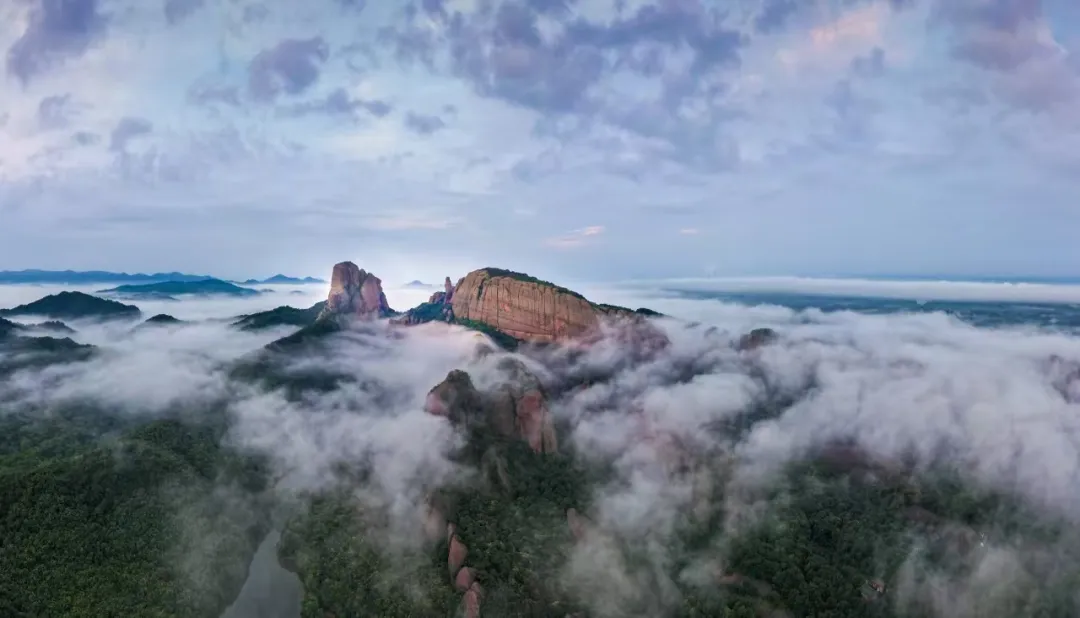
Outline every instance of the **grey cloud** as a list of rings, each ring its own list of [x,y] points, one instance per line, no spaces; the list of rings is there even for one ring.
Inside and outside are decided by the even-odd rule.
[[[445,18],[448,14],[445,7],[445,0],[421,0],[420,7],[426,14]]]
[[[186,18],[191,15],[205,4],[205,0],[165,0],[164,9],[164,14],[167,22],[171,25],[177,24]]]
[[[659,61],[640,62],[641,46],[652,45],[671,50],[689,50],[694,57],[692,72],[698,75],[713,67],[737,63],[743,39],[737,31],[723,27],[723,15],[695,1],[644,6],[628,17],[621,17],[609,23],[594,23],[553,9],[559,2],[525,3],[507,0],[493,9],[480,11],[468,16],[458,13],[446,20],[446,40],[453,72],[471,82],[481,94],[500,98],[547,113],[581,111],[591,88],[622,58],[625,67],[643,65],[654,74]],[[409,24],[400,29],[383,31],[383,39],[393,43],[398,60],[434,63],[437,41],[424,29]],[[538,9],[553,13],[564,22],[565,32],[549,41],[541,38],[538,25]],[[428,9],[442,11],[442,4],[432,2]],[[606,54],[617,56],[613,62]]]
[[[570,115],[578,118],[577,127],[586,131],[608,124],[647,140],[660,140],[665,144],[643,146],[643,154],[706,170],[727,169],[738,159],[732,141],[723,135],[723,123],[734,115],[721,100],[724,94],[716,70],[739,66],[739,52],[745,40],[738,30],[725,25],[726,14],[699,1],[659,2],[630,10],[623,8],[612,22],[593,22],[567,11],[570,2],[508,0],[483,5],[474,12],[447,15],[442,2],[424,2],[421,9],[443,26],[437,35],[428,27],[409,22],[397,29],[384,30],[381,35],[399,62],[420,63],[437,70],[441,68],[469,83],[479,95],[502,100],[540,113],[544,119]],[[630,94],[613,94],[597,88],[606,78],[620,72],[656,80],[661,93],[654,101]],[[538,17],[542,13],[564,25],[561,34],[541,34]],[[563,133],[562,139],[589,139],[586,132]],[[685,111],[690,107],[708,110],[693,117]],[[688,53],[690,62],[687,68],[676,68]],[[448,65],[439,66],[445,56]]]
[[[869,78],[880,77],[884,72],[886,67],[885,62],[885,51],[879,47],[875,47],[867,56],[859,56],[852,60],[851,67],[851,71],[856,75]]]
[[[997,0],[993,2],[978,0],[954,0],[937,4],[938,16],[956,29],[953,52],[957,57],[989,70],[1008,71],[1016,68],[1042,51],[1042,45],[1035,38],[1033,29],[1036,22],[1042,18],[1042,8],[1040,0]]]
[[[294,105],[283,110],[288,115],[326,114],[331,115],[351,115],[360,110],[364,110],[373,116],[381,118],[389,114],[393,108],[389,103],[381,100],[368,100],[351,98],[343,88],[338,88],[323,98]]]
[[[96,134],[84,131],[76,132],[72,137],[73,141],[82,146],[87,146],[96,144],[100,141],[100,137]]]
[[[832,91],[826,98],[827,104],[835,110],[842,116],[846,115],[855,107],[855,99],[850,80],[844,79],[837,82]]]
[[[153,124],[144,119],[132,117],[124,117],[118,123],[111,133],[109,149],[115,152],[123,152],[127,144],[130,140],[142,135],[150,133],[153,129]]]
[[[407,113],[404,122],[406,127],[416,133],[423,135],[430,135],[446,127],[445,123],[440,117],[433,115],[428,115],[418,114],[411,111]]]
[[[240,96],[238,90],[235,86],[231,86],[215,84],[201,84],[195,83],[188,89],[187,96],[189,102],[200,105],[207,105],[215,103],[222,103],[233,106],[240,106]]]
[[[22,36],[7,50],[7,70],[25,84],[36,75],[64,59],[81,55],[105,31],[107,19],[100,11],[98,0],[37,0],[31,11],[28,25]]]
[[[873,138],[873,124],[874,117],[880,109],[880,105],[875,101],[857,93],[851,79],[840,79],[825,99],[827,106],[836,112],[836,122],[832,128],[833,132],[819,137],[820,145],[831,150],[843,148],[858,148],[869,143]]]
[[[320,36],[309,39],[285,39],[273,47],[260,51],[251,61],[248,68],[248,89],[251,96],[257,100],[266,102],[274,100],[283,92],[290,95],[302,93],[316,82],[320,73],[320,65],[328,59],[329,51],[326,43]]]
[[[68,125],[70,119],[69,116],[71,112],[71,94],[48,96],[40,101],[37,116],[39,125],[44,128],[49,129],[62,128]]]
[[[945,106],[957,112],[966,113],[976,107],[980,107],[989,103],[989,97],[983,89],[973,85],[950,84],[926,89],[922,93],[923,100],[933,104]]]
[[[797,11],[798,5],[795,0],[764,0],[762,8],[754,22],[755,28],[759,33],[770,33],[780,29],[785,25],[789,17]]]
[[[270,13],[269,9],[265,6],[261,4],[251,4],[244,7],[242,16],[244,23],[250,24],[264,21],[269,17]]]
[[[367,0],[335,0],[339,5],[344,8],[356,11],[362,11],[367,5]]]
[[[999,78],[998,93],[1005,103],[1021,109],[1037,112],[1073,104],[1080,99],[1080,75],[1069,66],[1069,59],[1060,48],[1043,40],[1039,33],[1045,22],[1042,3],[1038,0],[997,0],[993,2],[978,0],[956,0],[938,3],[935,17],[950,27],[953,35],[952,52],[955,57],[982,69],[996,73]]]

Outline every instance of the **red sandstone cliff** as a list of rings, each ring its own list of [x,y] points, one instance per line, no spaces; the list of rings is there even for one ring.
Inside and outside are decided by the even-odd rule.
[[[480,322],[518,339],[533,341],[554,341],[579,336],[597,327],[600,313],[593,304],[580,295],[569,290],[516,273],[489,268],[471,272],[462,279],[455,288],[451,303],[455,319]]]
[[[333,269],[331,285],[326,307],[320,317],[329,315],[352,316],[365,320],[371,320],[389,316],[394,313],[388,304],[379,278],[365,271],[352,262],[347,261],[336,264]]]

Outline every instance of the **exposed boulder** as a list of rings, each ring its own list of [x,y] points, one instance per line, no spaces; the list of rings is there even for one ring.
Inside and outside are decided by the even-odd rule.
[[[444,381],[432,388],[425,401],[425,409],[428,413],[446,417],[456,425],[471,428],[483,426],[504,437],[521,439],[527,443],[534,452],[549,453],[558,450],[553,417],[547,406],[547,397],[541,381],[517,359],[507,357],[499,362],[498,368],[505,372],[506,380],[490,391],[482,393],[477,390],[468,374],[461,370],[452,370]]]
[[[465,594],[463,600],[463,605],[465,618],[479,618],[482,598],[482,590],[479,583],[473,583]]]
[[[468,547],[463,543],[458,535],[454,534],[451,538],[448,551],[448,566],[451,577],[455,577],[459,570],[463,567],[468,554]]]
[[[456,425],[463,424],[467,425],[483,415],[484,402],[481,395],[475,387],[468,373],[461,370],[452,370],[443,381],[430,390],[425,401],[425,410],[430,414],[447,417]]]
[[[454,579],[455,588],[460,592],[465,592],[471,588],[476,579],[475,572],[471,567],[464,567],[457,571],[457,574]]]
[[[350,316],[365,320],[372,320],[391,316],[395,314],[389,306],[382,288],[382,282],[378,277],[361,269],[352,262],[346,261],[334,265],[331,281],[331,286],[326,305],[319,317],[334,316]]]
[[[772,328],[756,328],[740,338],[736,346],[739,351],[751,351],[774,342],[778,338],[778,334]]]

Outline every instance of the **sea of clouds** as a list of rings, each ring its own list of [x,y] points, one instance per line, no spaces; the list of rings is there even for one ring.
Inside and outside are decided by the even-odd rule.
[[[626,363],[628,351],[612,339],[576,356],[552,350],[528,361],[542,379],[554,385],[586,373],[607,374],[610,380],[568,392],[550,404],[554,413],[571,431],[559,439],[579,452],[614,464],[621,481],[600,489],[592,519],[616,535],[664,535],[693,500],[692,479],[675,477],[665,465],[662,436],[732,458],[736,482],[765,485],[789,462],[832,440],[847,440],[884,460],[914,457],[916,466],[948,465],[972,482],[1018,494],[1039,507],[1070,518],[1080,517],[1080,338],[1033,327],[979,329],[942,313],[867,315],[848,312],[795,311],[775,306],[751,307],[715,301],[665,297],[654,290],[583,289],[592,300],[652,308],[674,317],[656,322],[673,343],[667,351],[646,362]],[[194,323],[132,330],[131,325],[74,323],[75,340],[102,348],[93,361],[21,372],[0,383],[0,399],[45,409],[64,402],[90,401],[135,415],[155,415],[189,404],[221,402],[232,416],[231,444],[270,455],[284,490],[311,490],[333,482],[336,463],[364,460],[373,463],[370,497],[394,513],[403,538],[418,538],[424,497],[431,487],[462,474],[447,458],[458,438],[444,420],[421,411],[425,394],[454,368],[468,369],[479,383],[492,382],[495,363],[476,355],[477,333],[437,323],[401,330],[380,323],[356,329],[337,339],[326,354],[291,361],[345,373],[357,379],[332,392],[297,399],[228,379],[229,363],[292,331],[287,328],[248,334],[229,327],[229,317],[287,304],[304,308],[325,296],[324,286],[301,286],[254,298],[139,303],[146,317],[163,312]],[[706,429],[777,395],[796,402],[733,440],[715,436]],[[751,328],[768,327],[780,333],[776,343],[748,353],[735,350],[734,342]],[[0,307],[27,302],[56,290],[23,286],[0,288]],[[387,290],[392,306],[404,308],[426,300],[428,290]]]

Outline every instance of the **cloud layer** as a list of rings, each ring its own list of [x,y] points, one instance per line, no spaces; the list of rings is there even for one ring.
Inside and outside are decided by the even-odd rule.
[[[611,539],[636,540],[647,565],[631,567],[614,553],[576,553],[565,571],[579,583],[603,584],[604,594],[594,598],[616,608],[638,596],[647,567],[663,573],[674,532],[690,511],[718,506],[700,503],[702,488],[722,477],[730,485],[722,504],[731,530],[775,507],[756,490],[773,485],[784,465],[828,444],[845,441],[881,461],[955,472],[970,483],[1020,496],[1044,512],[1074,520],[1080,516],[1080,500],[1075,491],[1080,469],[1080,338],[1031,328],[979,329],[942,314],[872,316],[670,299],[661,308],[677,316],[703,318],[701,326],[674,319],[659,322],[673,346],[649,361],[629,362],[630,351],[615,337],[585,350],[553,349],[536,353],[528,362],[556,395],[550,405],[566,432],[559,441],[583,460],[610,466],[615,478],[596,488],[588,515]],[[474,473],[451,462],[448,454],[459,438],[444,419],[422,413],[423,396],[453,368],[466,368],[481,387],[496,380],[494,358],[475,355],[478,334],[435,323],[401,331],[380,324],[349,330],[319,355],[297,354],[288,360],[290,371],[324,370],[348,378],[339,388],[325,392],[268,391],[229,379],[228,364],[283,333],[250,334],[229,330],[221,320],[135,331],[78,323],[76,338],[101,345],[101,354],[91,362],[18,373],[0,386],[0,399],[19,410],[24,405],[46,410],[75,400],[138,416],[219,405],[231,418],[230,444],[269,455],[281,490],[323,489],[341,477],[341,465],[371,464],[362,498],[393,513],[393,538],[417,540],[426,494],[436,485]],[[972,566],[971,593],[936,601],[941,616],[963,615],[979,604],[979,589],[1010,573],[1028,578],[1030,556],[1052,548],[1021,548],[999,538]],[[734,344],[742,334],[755,327],[775,328],[779,340],[760,349],[739,352]],[[202,305],[202,317],[228,317],[237,307]],[[653,601],[659,608],[672,600],[661,589]],[[910,595],[931,594],[912,579]],[[740,432],[716,431],[749,419]],[[654,304],[650,298],[628,298],[633,306]]]
[[[0,127],[0,260],[10,267],[184,269],[237,277],[265,269],[316,274],[362,245],[376,271],[437,280],[436,262],[463,271],[493,263],[546,274],[596,278],[730,273],[915,272],[1066,274],[1077,256],[1072,238],[1079,127],[1078,13],[1067,0],[860,0],[855,2],[759,0],[744,3],[589,0],[436,0],[404,3],[195,0],[20,0],[0,7],[0,50],[4,51]]]

